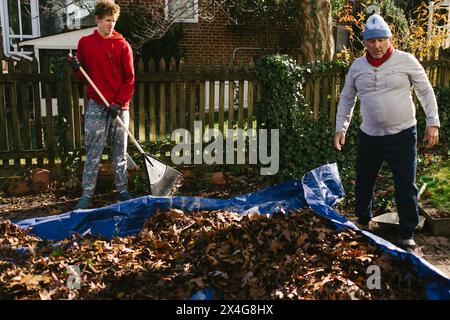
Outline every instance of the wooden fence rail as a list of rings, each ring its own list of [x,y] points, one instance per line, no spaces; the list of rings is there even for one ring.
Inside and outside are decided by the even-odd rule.
[[[249,128],[253,126],[256,103],[262,94],[252,73],[246,72],[254,66],[210,68],[205,70],[190,70],[181,58],[180,62],[172,58],[169,62],[163,59],[159,61],[138,59],[135,64],[136,72],[135,95],[130,104],[130,129],[141,143],[153,143],[170,139],[172,130],[181,128],[189,131],[193,140],[195,133],[195,121],[201,121],[201,128],[217,128],[222,132],[227,128]],[[57,89],[62,87],[66,94],[69,109],[65,115],[67,126],[66,142],[71,150],[83,150],[83,110],[87,103],[86,84],[70,76],[70,68],[65,66],[66,77],[64,83],[59,83],[55,74],[50,72],[50,61],[44,58],[41,62],[41,73],[37,72],[37,64],[23,61],[15,64],[11,61],[0,75],[0,169],[18,169],[22,164],[53,167],[57,161],[58,141],[58,127],[62,112],[57,100]],[[316,120],[320,114],[325,113],[330,117],[330,121],[334,122],[339,95],[345,80],[345,73],[337,68],[332,70],[307,76],[303,91],[307,103],[306,108]],[[450,86],[450,65],[449,60],[422,62],[433,84]]]

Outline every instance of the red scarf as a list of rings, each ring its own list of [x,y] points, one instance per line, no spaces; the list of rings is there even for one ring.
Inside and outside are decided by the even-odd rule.
[[[393,47],[391,46],[390,46],[385,54],[380,58],[379,59],[375,58],[373,58],[367,51],[366,56],[367,60],[372,66],[377,67],[378,67],[386,61],[388,60],[391,55],[393,51]]]

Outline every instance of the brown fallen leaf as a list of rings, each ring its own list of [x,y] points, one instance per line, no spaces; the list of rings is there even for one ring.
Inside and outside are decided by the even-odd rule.
[[[40,284],[41,282],[45,284],[52,282],[50,276],[46,275],[28,274],[25,275],[20,275],[18,276],[13,278],[9,284],[9,287],[20,286],[24,286],[29,290],[37,290],[40,288]]]
[[[269,245],[270,243],[269,250],[274,252],[277,253],[277,251],[278,251],[283,248],[283,243],[279,241],[275,240],[270,240]]]
[[[304,233],[302,234],[297,238],[296,243],[297,246],[300,247],[305,243],[306,239],[308,239],[308,234]]]
[[[13,262],[0,260],[0,290],[2,297],[14,299],[187,299],[197,290],[206,286],[214,287],[227,299],[423,299],[425,287],[409,261],[385,255],[352,230],[334,230],[329,221],[316,215],[309,210],[297,210],[289,213],[288,218],[284,216],[272,218],[262,215],[247,217],[226,211],[176,212],[157,211],[146,221],[144,229],[139,235],[108,240],[88,235],[82,238],[74,236],[61,242],[43,241],[24,232],[14,224],[0,221],[0,246]],[[381,290],[368,290],[365,282],[367,265],[380,263],[383,274],[383,281]],[[80,267],[81,290],[68,290],[64,283],[70,275],[66,272],[69,265]],[[48,274],[52,281],[31,278],[27,287],[22,277]],[[34,248],[34,255],[15,252],[19,248]],[[51,255],[58,247],[58,254]]]

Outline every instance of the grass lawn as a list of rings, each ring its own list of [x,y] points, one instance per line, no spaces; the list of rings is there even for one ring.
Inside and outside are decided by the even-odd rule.
[[[436,164],[432,166],[426,171],[432,176],[436,179],[436,183],[428,187],[424,193],[423,198],[424,201],[431,206],[437,209],[445,211],[450,212],[450,159]]]

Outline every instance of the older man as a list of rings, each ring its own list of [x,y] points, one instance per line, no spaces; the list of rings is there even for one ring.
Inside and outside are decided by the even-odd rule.
[[[422,66],[413,55],[393,48],[391,32],[387,24],[381,16],[374,14],[367,19],[364,32],[364,42],[367,51],[366,55],[355,60],[348,72],[338,106],[334,146],[339,152],[345,143],[346,132],[351,120],[357,95],[361,103],[362,123],[360,129],[356,165],[356,180],[355,193],[356,201],[355,212],[358,219],[357,226],[367,230],[372,216],[372,200],[375,181],[382,164],[385,160],[392,170],[395,189],[395,200],[399,216],[400,234],[399,245],[406,250],[415,252],[414,230],[418,223],[418,190],[415,183],[416,175],[417,140],[415,110],[411,90],[412,85],[426,115],[426,126],[424,138],[430,148],[438,143],[438,129],[440,125],[438,115],[435,94]]]

